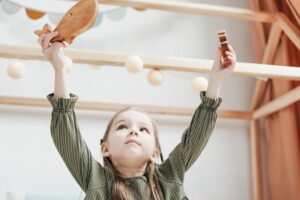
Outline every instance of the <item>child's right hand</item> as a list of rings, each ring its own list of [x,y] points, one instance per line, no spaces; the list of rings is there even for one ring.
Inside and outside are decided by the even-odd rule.
[[[57,32],[52,32],[48,34],[44,34],[39,37],[38,41],[42,48],[42,51],[46,58],[50,61],[53,66],[55,70],[66,70],[64,63],[65,56],[62,48],[66,48],[66,44],[62,42],[56,42],[52,43],[50,42],[52,38],[56,37],[59,33]]]

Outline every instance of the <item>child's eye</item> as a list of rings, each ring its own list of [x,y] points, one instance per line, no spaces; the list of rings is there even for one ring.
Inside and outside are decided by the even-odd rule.
[[[143,127],[139,130],[143,132],[143,131],[147,131],[145,132],[149,133],[149,130],[147,128]]]
[[[121,126],[118,126],[117,130],[126,129],[128,127],[124,125],[119,125]]]

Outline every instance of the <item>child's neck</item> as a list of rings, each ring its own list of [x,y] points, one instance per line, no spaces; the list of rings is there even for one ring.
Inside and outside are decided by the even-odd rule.
[[[127,178],[141,176],[143,176],[145,172],[147,165],[147,163],[140,165],[133,165],[133,163],[129,162],[125,162],[127,163],[116,163],[115,166],[122,177]]]

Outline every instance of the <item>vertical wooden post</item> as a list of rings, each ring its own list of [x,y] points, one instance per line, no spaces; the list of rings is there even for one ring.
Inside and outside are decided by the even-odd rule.
[[[261,158],[260,151],[261,153],[260,142],[259,128],[258,126],[259,121],[257,120],[251,120],[250,123],[250,134],[251,162],[251,166],[252,172],[251,170],[252,182],[252,199],[255,200],[263,200],[263,196],[262,177],[262,171]]]
[[[262,164],[261,166],[260,148],[260,141],[258,133],[259,131],[258,121],[253,119],[250,123],[250,144],[251,148],[252,174],[252,184],[253,200],[263,200],[262,170],[261,172]],[[272,24],[267,43],[264,50],[264,54],[262,59],[262,63],[267,64],[272,64],[277,50],[282,32],[282,30],[279,26],[277,22]],[[251,105],[251,109],[254,110],[259,106],[260,102],[263,97],[267,87],[267,82],[258,79],[253,93]]]

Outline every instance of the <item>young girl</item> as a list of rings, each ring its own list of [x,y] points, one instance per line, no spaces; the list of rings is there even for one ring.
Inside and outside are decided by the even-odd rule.
[[[104,161],[104,166],[97,162],[92,155],[81,135],[76,119],[74,108],[78,98],[76,95],[69,93],[64,62],[63,48],[67,47],[62,43],[50,43],[51,39],[59,34],[55,32],[40,36],[38,41],[42,47],[43,53],[53,66],[55,73],[55,85],[54,94],[49,94],[48,99],[53,107],[51,126],[51,134],[56,147],[69,170],[86,195],[84,199],[91,200],[154,200],[179,200],[188,199],[185,194],[183,185],[185,172],[192,166],[204,148],[212,132],[217,118],[216,111],[222,101],[219,95],[222,80],[231,74],[236,64],[236,55],[232,47],[225,53],[231,64],[226,68],[222,68],[223,60],[220,47],[210,76],[208,90],[200,94],[202,102],[196,110],[189,126],[182,135],[181,141],[170,154],[168,158],[159,165],[155,164],[161,153],[156,125],[144,111],[138,108],[126,108],[116,113],[109,122],[100,146]]]

